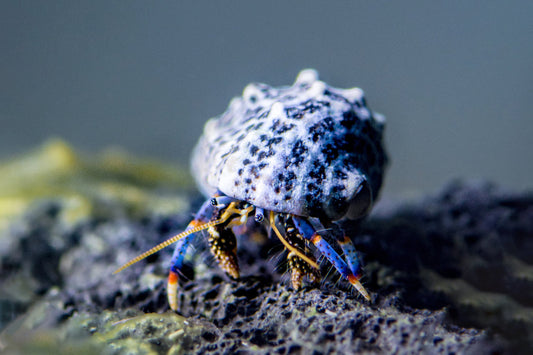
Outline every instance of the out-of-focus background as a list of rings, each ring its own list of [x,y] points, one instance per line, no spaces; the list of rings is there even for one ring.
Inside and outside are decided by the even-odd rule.
[[[102,1],[73,2],[3,1],[0,6],[0,158],[7,158],[36,146],[50,136],[62,137],[84,151],[95,152],[110,146],[121,146],[136,154],[188,164],[189,155],[207,119],[224,111],[231,97],[238,95],[249,81],[260,81],[275,85],[291,84],[300,69],[310,67],[318,69],[323,80],[337,87],[359,86],[365,90],[370,106],[387,117],[387,144],[392,163],[386,180],[385,195],[406,196],[434,191],[451,178],[485,178],[512,188],[531,188],[533,184],[533,5],[532,1],[451,1],[441,2],[413,1],[308,1],[240,1],[192,2]]]

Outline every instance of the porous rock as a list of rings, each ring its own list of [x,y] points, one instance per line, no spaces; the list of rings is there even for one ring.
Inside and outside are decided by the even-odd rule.
[[[3,233],[0,251],[0,296],[3,331],[0,340],[0,350],[14,353],[29,349],[56,349],[66,352],[76,349],[89,349],[111,353],[125,353],[132,349],[149,353],[234,353],[239,351],[262,353],[464,353],[526,353],[532,349],[533,327],[533,196],[529,193],[511,193],[486,183],[456,183],[449,185],[437,195],[410,203],[381,202],[371,217],[360,226],[343,224],[366,262],[364,284],[374,297],[371,303],[366,302],[333,273],[317,288],[294,292],[289,286],[284,271],[282,248],[273,240],[262,241],[247,239],[240,241],[238,252],[243,278],[232,282],[218,269],[205,250],[205,241],[199,240],[189,260],[188,280],[182,283],[178,296],[180,314],[170,312],[166,302],[165,279],[171,251],[165,250],[113,276],[112,271],[124,262],[184,228],[199,201],[194,197],[189,208],[172,213],[133,208],[126,203],[113,204],[107,215],[101,210],[71,224],[65,223],[64,214],[68,208],[63,200],[46,199],[34,204]],[[167,195],[183,200],[194,194],[173,191]],[[324,274],[328,274],[329,265],[322,263]]]

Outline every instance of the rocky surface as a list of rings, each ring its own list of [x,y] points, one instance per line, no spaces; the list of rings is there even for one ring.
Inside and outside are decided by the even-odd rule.
[[[451,183],[435,196],[410,203],[381,201],[370,218],[360,226],[344,225],[365,260],[364,286],[373,294],[372,303],[366,302],[322,262],[323,273],[329,275],[317,289],[307,288],[299,292],[292,291],[286,276],[283,249],[273,240],[241,239],[239,257],[243,278],[232,282],[217,268],[200,239],[190,259],[189,281],[183,283],[179,296],[179,314],[169,311],[166,301],[165,278],[172,247],[162,251],[116,275],[111,274],[118,266],[184,228],[201,199],[182,178],[174,180],[167,167],[118,155],[88,161],[58,142],[1,167],[4,173],[31,164],[39,166],[16,180],[0,184],[0,228],[0,351],[7,353],[147,353],[307,353],[530,353],[533,345],[533,193],[511,193],[486,183]],[[41,179],[33,184],[36,169]]]

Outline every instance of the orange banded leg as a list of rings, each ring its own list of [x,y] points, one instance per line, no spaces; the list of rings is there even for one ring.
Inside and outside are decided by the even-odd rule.
[[[311,241],[317,248],[337,270],[341,275],[351,283],[366,300],[371,300],[370,296],[359,280],[362,274],[359,271],[353,272],[352,269],[338,253],[334,250],[330,244],[317,233],[310,223],[303,218],[294,216],[292,218],[296,227],[305,239]]]
[[[360,279],[362,272],[361,268],[361,264],[359,254],[355,248],[350,238],[344,234],[343,235],[342,239],[336,239],[341,247],[341,248],[344,253],[347,263],[350,269],[357,279]]]
[[[236,242],[231,227],[236,226],[245,225],[249,216],[254,212],[255,207],[242,201],[238,201],[223,195],[218,191],[212,199],[205,201],[196,215],[194,220],[190,222],[185,231],[170,238],[132,259],[120,267],[114,272],[115,274],[172,244],[177,242],[172,258],[169,272],[167,294],[169,304],[172,310],[177,310],[177,290],[179,277],[185,256],[188,248],[195,235],[199,232],[211,229],[210,234],[213,239],[212,245],[215,252],[224,267],[230,275],[238,277],[238,268],[235,255],[236,247]],[[220,240],[220,232],[229,238]],[[233,255],[233,262],[230,260]]]
[[[196,233],[192,233],[177,241],[176,244],[171,261],[167,284],[167,296],[169,304],[172,310],[177,310],[177,292],[179,277],[187,251]],[[214,216],[216,209],[210,200],[206,200],[196,215],[195,219],[190,222],[186,229],[186,231],[197,229],[210,220]]]

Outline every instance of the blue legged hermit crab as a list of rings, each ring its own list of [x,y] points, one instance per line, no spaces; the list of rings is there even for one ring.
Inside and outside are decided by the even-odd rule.
[[[320,277],[317,261],[310,247],[311,243],[365,299],[370,300],[370,296],[360,282],[361,268],[359,257],[349,237],[338,232],[326,239],[324,233],[334,227],[333,221],[343,218],[358,219],[366,215],[379,192],[387,159],[382,143],[384,118],[368,109],[362,90],[358,88],[344,89],[334,88],[319,80],[316,71],[309,69],[300,72],[293,86],[277,88],[258,83],[249,84],[244,90],[242,97],[234,98],[224,114],[208,121],[192,156],[192,172],[201,190],[208,198],[184,232],[180,233],[125,264],[117,272],[177,241],[172,258],[168,280],[168,301],[173,310],[177,310],[177,286],[187,249],[198,232],[207,230],[212,253],[222,269],[232,278],[239,278],[236,236],[251,219],[272,229],[288,251],[288,264],[291,271],[291,283],[296,290],[302,287],[304,276],[315,284]],[[331,243],[339,243],[335,249]]]

